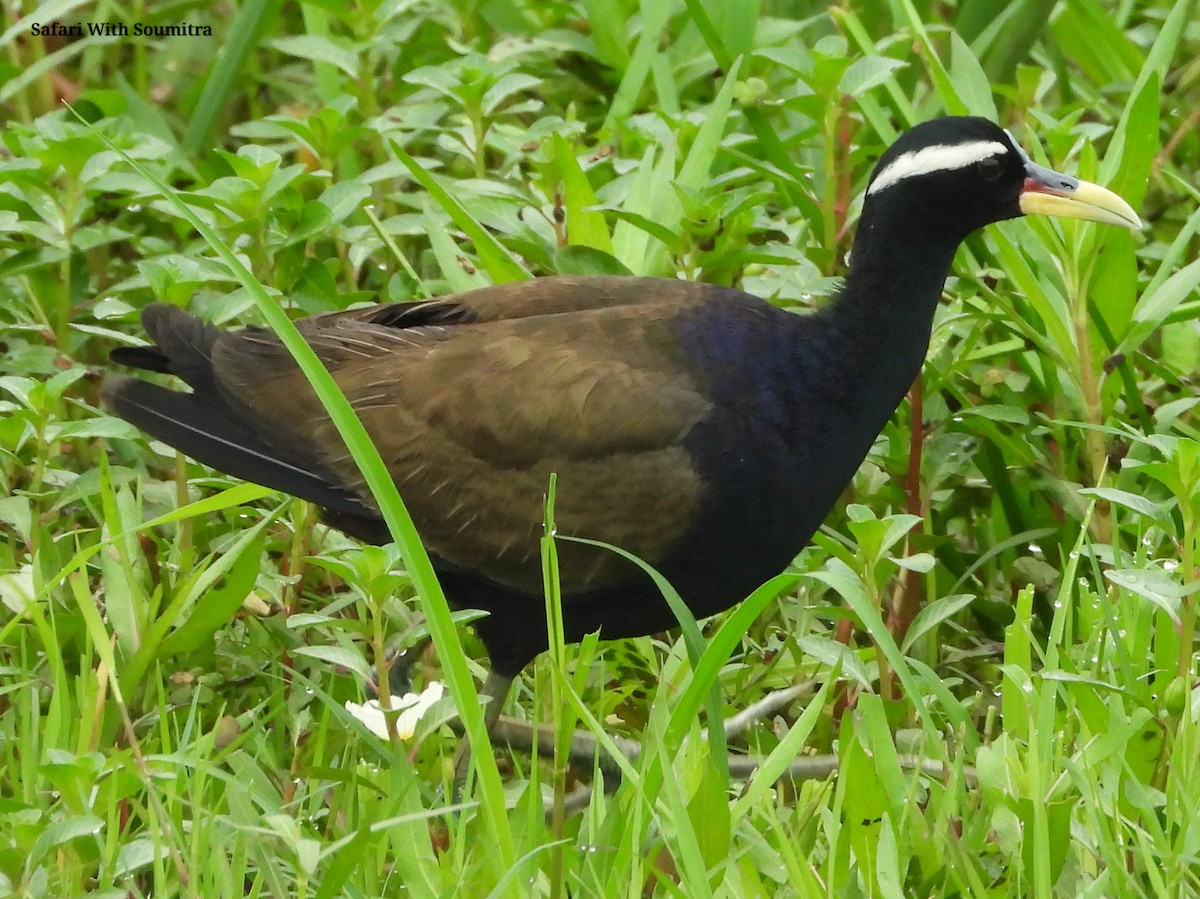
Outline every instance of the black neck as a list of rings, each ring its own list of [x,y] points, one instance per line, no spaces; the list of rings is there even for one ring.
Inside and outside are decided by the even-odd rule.
[[[912,222],[913,227],[889,226],[868,209],[860,225],[852,248],[845,289],[837,301],[840,314],[864,328],[864,335],[882,341],[879,350],[887,350],[897,365],[906,364],[911,372],[909,384],[919,371],[927,348],[935,311],[960,238],[931,233],[918,222]]]
[[[921,228],[890,227],[867,210],[857,232],[844,290],[823,315],[833,357],[826,362],[839,370],[845,402],[857,405],[861,412],[853,419],[863,430],[862,439],[869,444],[888,421],[920,372],[928,346],[935,312],[959,239],[941,237]]]

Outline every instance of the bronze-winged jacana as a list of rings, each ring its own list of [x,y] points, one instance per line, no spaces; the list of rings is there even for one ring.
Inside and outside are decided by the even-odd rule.
[[[672,279],[621,277],[547,277],[424,302],[396,303],[304,318],[296,325],[330,371],[371,435],[408,506],[453,606],[490,612],[474,624],[492,659],[491,716],[497,714],[512,678],[547,645],[539,542],[548,477],[557,472],[556,520],[560,532],[620,546],[652,564],[673,584],[697,618],[725,610],[788,565],[825,518],[919,372],[929,342],[934,312],[958,244],[983,225],[1035,212],[1139,228],[1136,213],[1111,191],[1035,165],[1006,131],[985,119],[947,117],[913,127],[882,155],[869,181],[844,289],[819,313],[798,316],[734,289]],[[272,332],[258,328],[226,333],[175,307],[155,303],[141,317],[154,345],[113,351],[115,363],[179,376],[192,390],[180,393],[135,378],[115,378],[106,383],[106,401],[119,416],[215,469],[302,497],[321,507],[328,522],[360,540],[378,543],[391,539],[359,472],[302,373]],[[570,542],[558,543],[565,636],[572,642],[597,629],[607,638],[649,634],[675,625],[676,619],[644,571],[612,552]]]

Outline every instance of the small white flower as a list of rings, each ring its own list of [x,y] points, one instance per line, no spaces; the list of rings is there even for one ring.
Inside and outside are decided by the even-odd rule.
[[[434,680],[419,694],[410,692],[398,699],[393,697],[391,708],[385,710],[377,699],[372,699],[363,704],[359,704],[347,701],[345,707],[349,713],[367,727],[374,734],[384,740],[391,738],[387,726],[387,716],[391,714],[396,715],[396,733],[401,740],[410,740],[413,736],[417,724],[429,709],[444,696],[444,685]]]

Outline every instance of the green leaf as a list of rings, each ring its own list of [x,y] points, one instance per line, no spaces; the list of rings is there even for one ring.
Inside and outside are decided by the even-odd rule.
[[[845,644],[828,638],[813,635],[796,638],[797,646],[807,655],[829,667],[830,669],[839,668],[860,686],[866,689],[872,689],[872,680],[864,664],[854,651]]]
[[[1120,341],[1117,352],[1129,355],[1136,351],[1176,308],[1200,286],[1200,259],[1197,259],[1173,274],[1159,286],[1143,295],[1135,307],[1128,332]]]
[[[1150,602],[1168,615],[1178,628],[1180,624],[1179,612],[1182,599],[1200,590],[1200,580],[1183,586],[1164,571],[1148,569],[1111,569],[1104,572],[1105,577],[1113,583]]]
[[[408,83],[428,88],[459,104],[460,102],[459,92],[462,86],[459,78],[446,68],[439,66],[423,66],[410,70],[404,74],[402,80]]]
[[[830,696],[839,680],[841,672],[840,667],[835,667],[823,681],[820,688],[783,739],[760,765],[757,774],[734,804],[733,811],[734,820],[742,820],[751,810],[760,806],[781,776],[786,772],[790,763],[802,753],[809,737],[826,711]]]
[[[969,593],[939,598],[923,606],[914,618],[901,647],[902,651],[906,652],[920,639],[935,628],[971,604],[977,598]]]
[[[1042,35],[1058,0],[1024,0],[998,5],[992,0],[967,0],[960,8],[956,23],[965,23],[961,33],[983,57],[983,63],[990,82],[996,84],[1010,84],[1019,65],[1029,60],[1032,49]],[[976,28],[964,20],[972,17],[979,23]]]
[[[46,827],[38,837],[31,851],[29,861],[35,865],[40,862],[48,852],[81,837],[94,837],[104,829],[104,821],[94,815],[82,815],[53,822]]]
[[[1100,487],[1080,489],[1080,494],[1086,496],[1095,496],[1116,505],[1127,508],[1140,515],[1144,516],[1168,533],[1174,529],[1169,511],[1160,504],[1152,501],[1143,496],[1114,488]]]
[[[140,524],[140,529],[149,529],[193,518],[206,516],[227,509],[244,505],[275,494],[275,490],[251,483],[241,483],[211,496],[188,504],[163,515]]]
[[[112,439],[137,439],[142,435],[138,429],[119,419],[107,418],[92,418],[69,422],[54,430],[53,439],[62,440],[103,438]]]
[[[435,216],[431,201],[426,198],[423,218],[426,226],[434,256],[451,292],[462,292],[487,286],[487,279],[477,271],[465,269],[460,248],[456,245],[443,221]]]
[[[346,668],[365,681],[372,681],[375,675],[370,666],[361,654],[340,646],[304,646],[294,649],[292,654],[296,656],[303,656]]]
[[[699,783],[687,807],[687,811],[695,831],[699,850],[705,866],[709,870],[719,869],[720,863],[728,856],[732,834],[732,826],[729,801],[726,792],[727,783],[723,782],[713,765],[704,765],[701,770]],[[725,751],[722,747],[715,751]]]
[[[730,113],[740,65],[740,59],[735,61],[727,74],[717,95],[707,109],[703,123],[687,153],[676,180],[682,187],[699,190],[709,182],[712,166],[722,141]]]
[[[563,186],[563,200],[566,214],[567,236],[570,244],[591,247],[610,255],[613,253],[613,246],[603,214],[594,208],[599,202],[569,143],[561,134],[555,133],[552,138],[553,154],[559,177]]]
[[[600,62],[618,72],[624,71],[630,59],[629,46],[626,30],[627,20],[620,0],[581,0],[596,48],[596,55]]]
[[[1001,707],[1006,731],[1016,739],[1028,740],[1030,728],[1028,695],[1032,693],[1032,637],[1030,626],[1034,591],[1032,587],[1025,587],[1017,594],[1016,613],[1013,623],[1006,631],[1004,649],[1003,680],[1001,686]]]
[[[492,115],[509,99],[519,92],[529,90],[538,87],[542,84],[542,79],[534,76],[519,72],[511,72],[502,76],[488,88],[483,97],[482,111],[486,115]]]
[[[888,57],[876,56],[867,56],[858,59],[850,65],[842,75],[838,87],[838,93],[856,98],[877,86],[887,82],[894,72],[907,66],[906,62]]]
[[[368,185],[357,179],[350,179],[332,183],[319,198],[317,201],[329,209],[331,223],[337,223],[343,221],[359,208],[370,196],[371,190]]]
[[[955,412],[956,418],[962,416],[971,416],[992,421],[1005,422],[1020,425],[1028,425],[1030,421],[1030,416],[1027,410],[1014,406],[998,403],[979,406],[969,406]]]
[[[351,78],[359,78],[359,61],[356,51],[344,41],[338,42],[334,38],[309,34],[277,38],[269,42],[271,47],[283,53],[308,61],[322,62],[336,67]]]
[[[1160,336],[1163,362],[1175,371],[1184,373],[1200,371],[1200,333],[1192,322],[1166,323],[1161,329]],[[1161,416],[1161,405],[1158,410]]]
[[[187,653],[209,644],[218,629],[228,625],[253,588],[258,574],[265,545],[265,536],[260,531],[254,539],[237,542],[229,552],[233,557],[225,575],[213,588],[206,590],[192,608],[188,617],[160,644],[159,657]]]
[[[998,121],[999,117],[992,94],[991,84],[980,63],[964,39],[955,31],[951,31],[951,58],[950,79],[970,114],[985,117],[993,121]]]
[[[1099,84],[1132,81],[1142,64],[1142,53],[1118,26],[1110,11],[1094,0],[1068,0],[1061,5],[1059,14],[1051,17],[1050,27],[1055,39],[1064,49],[1071,60],[1081,67],[1092,81]]]
[[[276,0],[248,0],[239,5],[221,46],[221,51],[213,61],[198,99],[187,121],[187,128],[181,143],[184,153],[190,156],[203,151],[214,126],[230,97],[240,87],[240,79],[268,24],[273,18],[281,4]]]
[[[601,127],[601,132],[609,131],[627,119],[633,112],[651,69],[653,59],[658,52],[661,35],[669,19],[671,8],[670,4],[663,2],[646,3],[642,10],[640,28],[636,45],[627,65],[620,83],[613,94],[608,113]]]
[[[454,222],[472,241],[481,261],[495,284],[524,280],[531,277],[512,254],[471,216],[457,199],[400,146],[398,142],[391,140],[391,147],[416,180],[423,186]]]
[[[673,253],[682,253],[685,248],[683,238],[668,227],[639,212],[613,207],[601,207],[608,213],[619,220],[619,223],[631,225],[636,229],[658,240]],[[629,268],[627,259],[624,264]]]
[[[556,251],[554,257],[554,266],[556,271],[561,274],[592,276],[613,275],[629,276],[633,274],[628,268],[621,264],[619,260],[607,253],[589,246],[567,246]]]
[[[735,59],[755,49],[757,28],[760,22],[762,0],[709,0],[705,3],[689,0],[688,9],[697,27],[704,31],[703,19],[707,13],[712,29],[711,34],[718,37],[728,55],[727,59]],[[722,60],[721,67],[728,67],[729,63]],[[712,43],[711,38],[706,34],[706,43]]]
[[[922,50],[921,55],[928,68],[930,77],[936,88],[945,110],[951,115],[962,115],[968,112],[967,106],[958,95],[956,88],[940,57],[938,50],[932,41],[919,13],[911,0],[898,0],[899,5],[910,28],[921,45]]]

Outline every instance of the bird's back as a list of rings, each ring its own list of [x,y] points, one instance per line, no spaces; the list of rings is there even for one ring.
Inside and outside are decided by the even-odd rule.
[[[654,562],[663,560],[703,510],[715,481],[741,478],[737,458],[763,457],[787,417],[771,391],[754,386],[765,349],[788,316],[760,300],[726,289],[668,279],[562,279],[546,278],[419,304],[397,304],[303,319],[298,325],[356,410],[392,473],[430,549],[448,563],[517,589],[541,590],[537,546],[549,474],[558,474],[557,520],[562,531],[614,543]],[[221,332],[180,310],[162,305],[150,307],[143,318],[156,347],[118,351],[117,361],[178,374],[194,388],[190,397],[132,380],[118,380],[107,391],[118,411],[207,464],[303,496],[343,516],[360,516],[359,535],[371,539],[375,505],[322,407],[288,353],[269,330]],[[625,565],[582,551],[563,568],[568,588],[586,590],[622,581]],[[722,353],[711,353],[710,340],[727,343]]]

